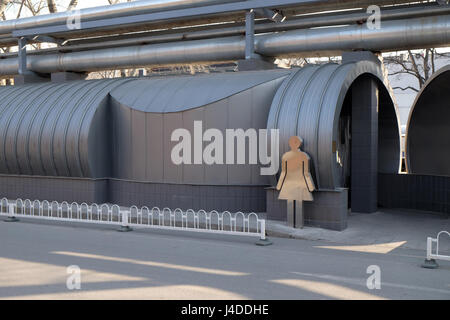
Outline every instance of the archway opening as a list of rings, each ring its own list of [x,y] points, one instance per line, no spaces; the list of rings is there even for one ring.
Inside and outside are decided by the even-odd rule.
[[[398,173],[400,166],[400,137],[399,124],[395,105],[387,88],[379,79],[369,74],[364,74],[355,79],[346,94],[339,118],[338,127],[338,134],[336,144],[336,161],[339,166],[340,183],[344,187],[349,189],[349,206],[360,212],[369,212],[377,209],[377,178],[379,173]]]
[[[408,123],[407,138],[406,146],[407,168],[409,173],[433,175],[441,175],[450,176],[450,109],[449,105],[450,95],[450,67],[446,67],[439,71],[435,75],[422,90],[418,95],[412,109]]]

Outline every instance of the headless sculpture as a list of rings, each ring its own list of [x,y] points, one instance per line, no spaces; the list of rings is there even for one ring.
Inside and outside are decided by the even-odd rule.
[[[315,185],[310,172],[310,158],[308,154],[300,150],[303,141],[300,137],[294,136],[289,139],[289,145],[291,150],[285,153],[282,158],[282,170],[276,189],[281,190],[279,196],[279,200],[287,200],[288,224],[294,227],[303,227],[303,201],[313,201],[313,197],[312,193],[315,189]]]

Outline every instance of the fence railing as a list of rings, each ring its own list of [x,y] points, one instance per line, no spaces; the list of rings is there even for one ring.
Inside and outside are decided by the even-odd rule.
[[[448,256],[440,254],[439,247],[439,242],[441,235],[446,235],[450,236],[450,233],[446,231],[442,231],[437,234],[436,238],[428,237],[427,240],[427,253],[425,262],[422,266],[426,268],[438,268],[438,264],[434,261],[437,260],[443,260],[450,261],[450,256]],[[435,244],[436,249],[435,254],[433,251],[433,244]]]
[[[146,206],[139,208],[135,206],[123,209],[117,205],[102,204],[72,203],[64,202],[31,200],[27,199],[18,199],[14,201],[3,198],[0,201],[0,216],[6,216],[10,219],[27,218],[32,218],[48,220],[102,224],[117,225],[123,229],[140,228],[146,228],[200,232],[246,236],[257,236],[263,242],[267,242],[265,219],[260,219],[256,213],[245,214],[241,212],[234,213],[213,211],[207,212],[203,210],[195,211],[191,209],[184,211],[180,209],[172,210],[168,208],[161,209],[157,207],[150,208]]]
[[[444,260],[450,261],[450,256],[447,256],[439,254],[439,240],[441,235],[446,234],[450,237],[450,233],[446,231],[443,231],[439,232],[436,238],[427,237],[427,259],[429,260],[433,259]],[[433,244],[436,244],[436,251],[434,254],[433,251]]]

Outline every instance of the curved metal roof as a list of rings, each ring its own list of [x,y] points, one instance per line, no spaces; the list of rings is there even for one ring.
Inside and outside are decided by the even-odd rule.
[[[184,111],[204,106],[223,99],[256,86],[288,75],[292,71],[288,70],[271,70],[267,71],[228,73],[209,75],[166,77],[148,78],[131,81],[114,89],[111,93],[112,98],[121,104],[139,111],[157,113],[170,113]]]
[[[313,172],[320,189],[340,187],[340,176],[332,143],[338,138],[338,125],[344,100],[352,84],[359,76],[367,74],[378,79],[379,83],[384,83],[383,73],[379,65],[373,62],[359,62],[340,65],[334,64],[311,66],[296,70],[274,70],[210,75],[191,77],[182,76],[139,79],[128,79],[77,81],[58,84],[50,83],[0,88],[0,173],[13,174],[85,177],[104,177],[109,175],[111,134],[108,122],[116,116],[109,108],[111,99],[128,108],[149,113],[174,113],[209,105],[266,83],[276,83],[271,94],[254,96],[253,92],[240,101],[246,105],[250,103],[261,104],[263,99],[271,104],[266,128],[280,128],[280,156],[287,150],[287,141],[291,135],[300,135],[304,141],[304,150],[310,154],[313,161]],[[380,85],[380,167],[394,173],[400,162],[399,134],[396,109],[386,88]],[[255,115],[249,111],[246,120],[252,122]],[[218,115],[215,123],[219,124],[224,120]],[[258,113],[259,119],[264,123],[266,118]],[[160,135],[153,139],[162,139]]]
[[[450,109],[449,105],[450,95],[450,64],[435,72],[433,75],[425,84],[417,95],[410,112],[407,126],[406,145],[406,160],[408,173],[440,175],[450,175]]]
[[[304,142],[303,149],[311,156],[313,173],[320,189],[333,189],[341,186],[336,161],[336,154],[332,152],[333,148],[333,143],[337,138],[338,122],[345,97],[353,82],[361,75],[368,74],[378,79],[380,83],[384,83],[385,79],[380,66],[373,62],[364,61],[340,64],[311,65],[298,70],[285,79],[277,92],[272,104],[268,119],[267,129],[279,129],[280,137],[280,156],[288,150],[288,138],[294,135],[302,136]],[[400,148],[388,157],[380,156],[381,159],[398,159],[396,167],[398,171],[400,155]],[[399,137],[399,131],[396,120],[394,127],[390,130]],[[390,100],[394,112],[395,120],[398,115],[394,104]]]
[[[89,153],[89,144],[95,142],[90,139],[100,139],[89,135],[95,113],[105,100],[111,89],[125,81],[119,78],[118,80],[103,80],[77,81],[57,84],[53,83],[35,84],[0,88],[0,173],[11,174],[88,177],[95,177],[97,174],[91,170],[92,162],[101,161],[102,156],[98,157]]]

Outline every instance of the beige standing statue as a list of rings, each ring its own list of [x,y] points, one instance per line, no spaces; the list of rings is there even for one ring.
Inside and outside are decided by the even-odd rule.
[[[288,224],[294,227],[303,227],[303,201],[313,201],[313,197],[312,193],[315,189],[315,185],[310,172],[310,158],[308,154],[300,150],[299,149],[303,142],[301,138],[293,135],[289,140],[289,145],[291,150],[285,153],[282,158],[282,170],[276,189],[281,190],[279,194],[279,199],[288,201],[287,206]]]

